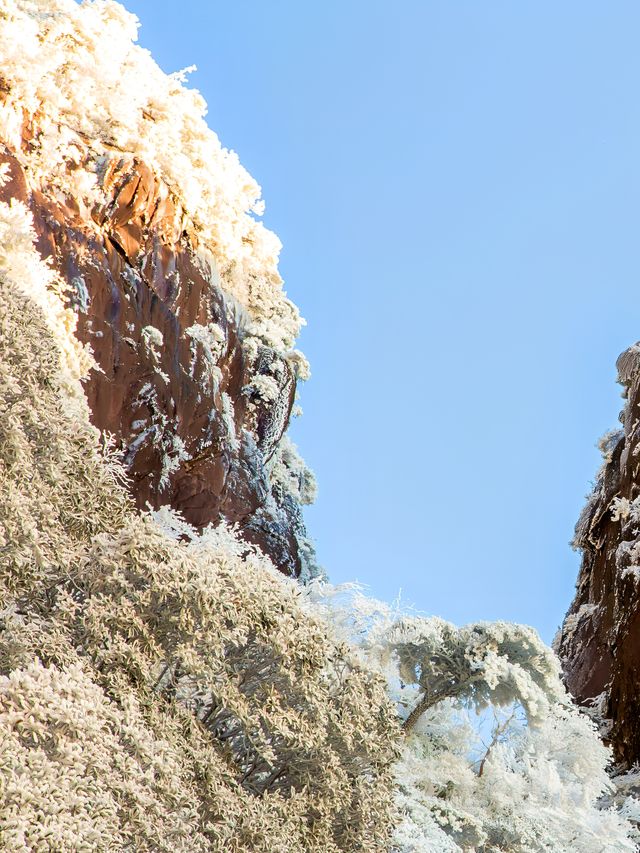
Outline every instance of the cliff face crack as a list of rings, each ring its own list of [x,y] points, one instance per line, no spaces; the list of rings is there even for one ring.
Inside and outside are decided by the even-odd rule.
[[[123,260],[128,263],[128,257],[123,247],[111,233],[106,238]]]

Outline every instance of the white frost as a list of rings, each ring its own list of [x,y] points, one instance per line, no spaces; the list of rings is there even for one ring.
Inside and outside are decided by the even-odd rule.
[[[23,159],[33,188],[58,189],[61,200],[71,194],[89,221],[93,203],[104,200],[100,183],[110,161],[126,156],[139,158],[160,176],[182,209],[196,245],[212,254],[220,268],[223,286],[249,311],[252,332],[281,352],[291,350],[302,321],[296,308],[285,296],[277,267],[281,243],[256,217],[263,213],[260,187],[239,162],[237,154],[224,148],[205,122],[206,104],[199,93],[184,86],[186,71],[165,75],[145,50],[136,45],[138,20],[116,2],[77,3],[72,0],[3,0],[0,34],[3,79],[10,91],[0,104],[0,138]],[[29,151],[20,145],[23,123],[33,121],[36,130]]]
[[[141,334],[145,345],[150,348],[157,347],[162,348],[164,341],[162,333],[156,328],[154,326],[148,325],[142,329]]]

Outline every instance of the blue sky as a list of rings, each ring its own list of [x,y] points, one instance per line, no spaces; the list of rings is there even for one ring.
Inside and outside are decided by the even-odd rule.
[[[617,354],[640,337],[639,299],[640,116],[638,110],[640,5],[634,2],[453,0],[372,0],[181,2],[130,0],[125,5],[141,19],[140,41],[167,72],[197,63],[191,82],[209,101],[209,123],[261,184],[267,205],[265,221],[282,239],[281,269],[287,291],[309,321],[299,344],[311,360],[313,377],[300,393],[304,416],[293,425],[292,435],[319,479],[319,500],[306,516],[321,561],[334,582],[358,578],[379,598],[393,599],[401,588],[405,601],[458,623],[495,618],[532,623],[549,642],[571,599],[579,560],[567,544],[599,463],[598,436],[616,425],[621,402],[613,368]]]

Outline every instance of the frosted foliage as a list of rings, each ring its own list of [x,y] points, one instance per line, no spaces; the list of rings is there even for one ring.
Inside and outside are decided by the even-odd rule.
[[[61,364],[68,377],[78,379],[93,364],[93,360],[73,335],[77,322],[76,314],[72,310],[64,308],[60,298],[67,286],[53,271],[34,248],[36,236],[32,225],[32,216],[23,203],[12,198],[10,204],[0,201],[0,272],[8,277],[43,309],[46,320],[60,350]]]
[[[149,517],[137,516],[119,482],[122,472],[89,423],[86,404],[69,407],[68,379],[61,373],[60,352],[39,308],[6,279],[0,277],[0,734],[0,849],[11,851],[264,851],[332,853],[357,850],[388,851],[391,818],[391,765],[400,733],[381,678],[335,644],[325,623],[302,608],[299,589],[226,529],[193,538],[180,518],[165,512],[162,529]]]
[[[612,499],[611,506],[611,519],[614,521],[623,521],[627,519],[631,513],[631,502],[626,498],[617,496]]]
[[[273,403],[277,401],[280,393],[280,389],[276,380],[270,376],[257,374],[253,376],[250,384],[244,388],[245,392],[252,392],[266,402]]]
[[[358,649],[365,663],[384,675],[406,734],[396,766],[396,806],[400,814],[392,849],[398,853],[461,851],[534,851],[594,853],[635,850],[632,826],[627,822],[639,802],[628,796],[615,807],[605,799],[614,790],[606,771],[611,755],[598,738],[593,723],[572,705],[560,681],[558,661],[531,628],[505,623],[480,623],[458,628],[440,619],[411,615],[365,596],[356,585],[333,586],[316,581],[305,590],[311,612],[321,612],[344,642]],[[494,725],[487,731],[486,712],[494,714]]]
[[[622,815],[632,822],[634,829],[632,835],[640,850],[640,765],[635,765],[632,769],[613,777],[615,788],[610,801],[618,806]]]
[[[72,0],[4,0],[0,9],[0,38],[1,76],[5,92],[0,99],[0,138],[23,159],[31,185],[73,196],[88,223],[93,205],[105,201],[101,183],[111,164],[126,155],[142,160],[163,180],[185,216],[185,226],[195,247],[212,253],[222,272],[223,285],[247,308],[253,324],[250,331],[277,349],[290,350],[302,324],[296,307],[285,297],[277,269],[280,241],[254,217],[263,213],[260,187],[239,163],[236,154],[223,148],[204,120],[206,104],[198,92],[184,86],[186,72],[165,75],[145,50],[136,45],[137,19],[111,0],[77,3]],[[24,125],[33,128],[32,143],[27,149],[19,143]]]
[[[151,348],[155,347],[162,348],[164,342],[162,333],[156,328],[152,326],[147,326],[142,329],[141,336],[145,346]]]
[[[249,554],[256,558],[260,552],[257,547],[241,539],[237,527],[223,521],[216,525],[211,524],[204,528],[197,529],[187,522],[180,513],[167,505],[163,505],[159,509],[150,511],[151,516],[162,531],[172,539],[188,541],[194,550],[198,548],[212,549],[230,555],[243,558]],[[268,558],[262,555],[265,564],[270,565]]]
[[[136,513],[122,485],[124,475],[109,441],[92,427],[78,378],[91,360],[73,337],[73,315],[62,307],[59,282],[33,249],[31,223],[24,206],[0,205],[0,801],[0,849],[10,851],[226,851],[233,853],[476,851],[620,853],[633,850],[638,807],[633,775],[614,789],[605,772],[609,756],[590,723],[570,703],[559,682],[557,660],[532,629],[505,623],[480,623],[460,628],[377,602],[353,586],[335,587],[317,582],[302,587],[281,575],[230,527],[210,527],[200,535],[167,507],[150,516]],[[303,500],[313,491],[293,446],[285,442],[273,461],[273,479]],[[477,711],[496,714],[490,734],[475,723]],[[184,451],[174,443],[167,466]],[[162,346],[149,328],[149,346]],[[210,345],[221,335],[209,328]]]
[[[317,485],[315,477],[300,455],[296,446],[285,433],[279,444],[272,459],[270,474],[272,482],[280,484],[285,491],[292,495],[295,500],[302,504],[311,504],[315,502],[317,495]]]
[[[192,842],[194,851],[207,849],[205,836],[192,830],[197,823],[196,792],[185,785],[183,759],[166,739],[152,735],[134,695],[119,703],[112,702],[78,663],[63,669],[35,662],[0,678],[0,777],[2,781],[1,834],[2,850],[77,850],[124,849],[129,843],[151,837],[158,838],[157,850],[171,850],[170,838],[183,845]]]

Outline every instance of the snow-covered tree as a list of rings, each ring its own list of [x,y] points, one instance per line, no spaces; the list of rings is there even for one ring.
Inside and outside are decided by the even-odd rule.
[[[410,615],[365,596],[356,586],[333,587],[316,581],[306,592],[315,611],[320,611],[345,641],[358,648],[371,667],[384,674],[404,730],[400,758],[395,765],[396,801],[401,817],[395,832],[393,849],[401,853],[502,850],[523,853],[531,851],[598,853],[635,850],[634,830],[627,820],[637,814],[638,801],[629,796],[619,798],[618,810],[610,799],[616,790],[606,771],[612,756],[599,738],[594,724],[572,704],[561,682],[558,660],[532,628],[503,622],[473,624],[459,628],[441,619]]]
[[[505,623],[480,623],[462,628],[380,604],[353,587],[336,588],[318,581],[304,588],[278,574],[270,561],[224,526],[199,535],[169,509],[152,516],[135,512],[124,486],[124,471],[91,423],[79,378],[92,361],[74,335],[75,317],[61,298],[64,286],[36,250],[29,210],[15,201],[0,205],[0,848],[9,851],[229,851],[233,853],[445,853],[452,851],[619,853],[633,850],[638,773],[626,774],[615,791],[606,773],[609,755],[588,718],[580,714],[563,691],[556,659],[532,629]],[[277,270],[278,241],[251,215],[260,211],[259,188],[204,123],[202,98],[182,86],[182,75],[165,76],[135,41],[136,21],[112,0],[6,0],[0,9],[1,78],[0,139],[24,159],[34,185],[72,197],[87,214],[102,197],[97,175],[110,157],[142,157],[176,195],[195,240],[214,254],[223,272],[223,284],[250,311],[252,337],[284,351],[300,379],[307,375],[306,361],[291,349],[301,320],[283,293]],[[315,484],[290,444],[282,443],[270,463],[273,479],[302,502],[312,498]],[[214,383],[218,330],[194,325],[189,336],[209,353]],[[22,127],[39,122],[38,145],[22,146]],[[162,346],[157,330],[147,327],[147,347]]]

